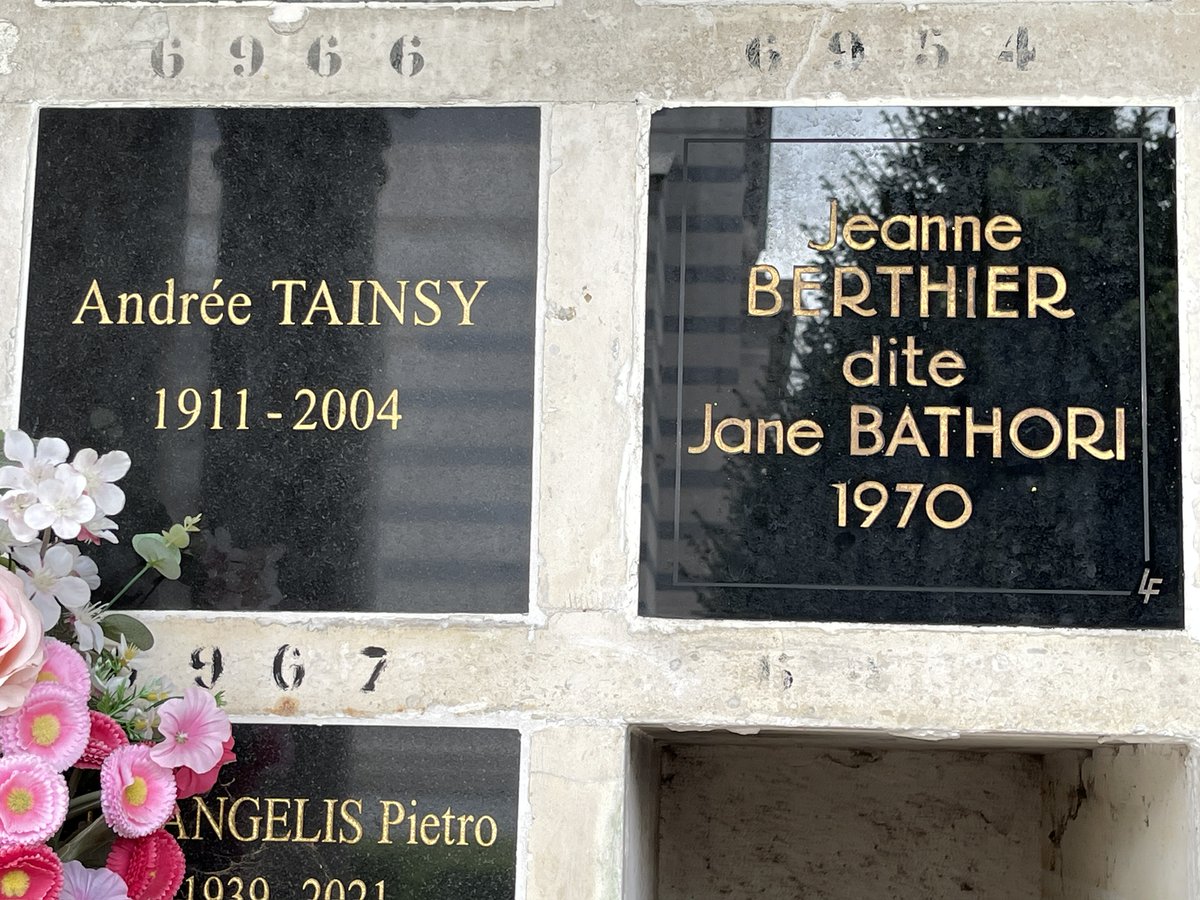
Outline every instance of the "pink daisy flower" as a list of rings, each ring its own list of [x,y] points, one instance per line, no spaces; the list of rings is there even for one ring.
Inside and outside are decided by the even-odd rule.
[[[145,744],[133,744],[114,749],[101,766],[101,808],[105,819],[118,835],[131,838],[142,837],[161,828],[173,810],[176,798],[176,787],[172,772],[155,763],[150,757],[150,747]]]
[[[85,750],[75,764],[77,768],[96,770],[100,769],[104,761],[113,750],[130,742],[121,726],[113,718],[94,710],[89,710],[90,730],[88,741]]]
[[[44,642],[45,660],[37,676],[37,682],[47,682],[58,683],[72,689],[86,701],[90,698],[91,688],[91,678],[87,665],[79,652],[62,642],[52,638],[46,638]]]
[[[195,772],[207,772],[220,763],[223,751],[223,743],[231,737],[231,726],[227,715],[218,708],[213,696],[207,691],[193,685],[186,690],[183,697],[170,699],[159,707],[159,729],[164,739],[151,750],[151,757],[160,765],[171,768],[183,766]]]
[[[0,852],[0,897],[22,900],[55,900],[59,897],[63,879],[61,862],[48,846],[41,844],[33,846],[12,848]]]
[[[15,714],[4,719],[0,733],[5,753],[29,753],[39,758],[56,771],[64,771],[76,762],[86,747],[90,726],[87,710],[87,701],[70,688],[60,684],[42,682],[32,688],[24,704]]]
[[[59,900],[129,900],[127,886],[120,876],[106,868],[98,869],[89,869],[77,861],[72,861],[65,864],[63,870],[64,881]]]
[[[158,830],[146,837],[138,839],[117,838],[107,859],[106,867],[121,877],[127,883],[130,900],[172,900],[183,881],[186,866],[184,854],[173,836],[164,830]]]
[[[61,826],[66,816],[69,797],[65,778],[35,757],[27,754],[16,754],[0,758],[0,849],[39,844],[49,839]],[[0,897],[6,896],[0,888]]]

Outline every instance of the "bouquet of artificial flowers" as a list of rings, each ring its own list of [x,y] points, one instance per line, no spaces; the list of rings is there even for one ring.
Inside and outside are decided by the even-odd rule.
[[[200,517],[190,517],[159,534],[138,534],[131,543],[146,565],[107,602],[91,601],[100,584],[97,566],[77,545],[116,541],[114,516],[124,507],[124,492],[115,484],[130,468],[126,453],[79,450],[69,463],[67,443],[52,437],[34,442],[20,430],[6,432],[0,484],[0,897],[27,900],[171,900],[183,881],[185,860],[177,841],[164,827],[180,798],[207,792],[215,783],[221,766],[233,759],[230,722],[212,693],[191,686],[178,698],[162,680],[139,681],[134,662],[154,641],[148,629],[134,618],[112,612],[110,607],[136,580],[152,570],[166,578],[178,578],[180,560]]]

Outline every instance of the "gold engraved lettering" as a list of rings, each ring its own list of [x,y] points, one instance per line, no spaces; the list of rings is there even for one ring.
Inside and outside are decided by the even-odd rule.
[[[773,265],[756,265],[750,268],[747,283],[747,314],[751,316],[775,316],[782,310],[782,297],[778,290],[780,279],[778,271]],[[770,293],[774,299],[770,308],[765,308],[758,305],[757,296],[763,293]],[[760,274],[766,275],[767,279],[765,284],[759,283],[758,278]]]
[[[1023,456],[1033,459],[1040,459],[1048,457],[1058,448],[1062,438],[1062,428],[1056,417],[1047,410],[1035,406],[1021,411],[1011,420],[1009,428],[1009,439],[1014,448]],[[1050,426],[1052,435],[1051,440],[1046,446],[1040,449],[1029,448],[1022,440],[1019,431],[1022,424],[1033,418],[1039,418],[1044,421]]]
[[[86,312],[93,311],[99,315],[98,325],[109,325],[113,324],[108,312],[97,280],[93,279],[77,314],[72,323],[76,325],[85,324],[84,317]]]
[[[843,239],[846,245],[854,250],[863,251],[873,248],[877,242],[875,238],[871,237],[861,241],[854,236],[856,232],[874,233],[879,231],[879,227],[875,221],[866,215],[856,214],[847,219],[842,229]],[[884,224],[885,231],[890,221],[889,219]],[[884,243],[888,242],[885,234]]]
[[[360,279],[352,279],[348,282],[351,286],[351,315],[346,324],[350,326],[359,326],[363,324],[360,318],[361,306],[361,289],[364,282]]]
[[[876,273],[882,275],[890,276],[890,316],[895,317],[900,317],[901,291],[902,284],[901,280],[903,276],[911,276],[914,270],[912,266],[877,266]]]
[[[149,314],[152,321],[156,324],[170,324],[174,319],[173,315],[175,282],[175,278],[166,278],[165,283],[165,291],[152,295],[148,303]],[[188,317],[188,302],[184,301],[182,313],[179,320],[181,324],[190,324]],[[156,310],[160,304],[166,306],[167,314],[164,321],[156,320]],[[188,297],[195,298],[196,294],[182,295],[181,300]]]
[[[427,286],[432,286],[436,294],[440,294],[441,286],[441,281],[425,279],[415,284],[414,293],[417,300],[434,313],[430,320],[425,320],[420,317],[419,312],[414,311],[414,324],[422,326],[434,326],[441,320],[441,309],[435,297],[431,297],[422,290]]]
[[[320,841],[322,835],[319,829],[313,836],[306,836],[304,833],[305,817],[305,810],[308,798],[295,798],[296,818],[294,842],[303,843],[315,843]]]
[[[930,226],[936,224],[938,228],[938,237],[936,249],[944,252],[947,248],[947,238],[948,224],[944,216],[938,215],[923,215],[921,219],[922,228],[921,247],[923,251],[930,250]]]
[[[963,249],[963,235],[967,225],[972,226],[972,243],[970,248],[972,252],[981,252],[981,226],[980,219],[975,216],[960,216],[956,215],[953,221],[954,235],[954,250],[960,253]]]
[[[930,453],[920,433],[910,407],[906,405],[901,415],[884,455],[891,458],[900,446],[911,446],[916,448],[920,456],[929,457]]]
[[[1051,315],[1060,319],[1066,319],[1075,316],[1075,311],[1069,308],[1057,309],[1055,305],[1066,296],[1067,288],[1065,276],[1058,268],[1047,266],[1030,266],[1027,271],[1028,317],[1036,318],[1038,309],[1043,309]],[[1039,293],[1039,278],[1042,274],[1048,276],[1056,283],[1052,293],[1044,296]]]
[[[258,799],[251,797],[239,797],[230,807],[228,821],[229,832],[234,839],[240,842],[250,842],[259,840],[261,816],[257,815],[251,815],[247,817],[253,829],[249,835],[245,835],[239,830],[237,817],[241,804],[252,804],[256,813],[260,807]]]
[[[965,426],[966,454],[968,458],[973,458],[975,454],[975,435],[980,434],[991,434],[991,458],[1001,458],[1002,454],[1001,429],[1001,411],[999,407],[992,407],[989,425],[976,424],[973,408],[967,407],[966,412]]]
[[[315,292],[307,314],[301,324],[305,326],[313,325],[313,316],[319,311],[326,315],[326,324],[330,326],[339,326],[343,324],[338,314],[326,281],[322,278]]]
[[[421,818],[420,830],[421,840],[424,845],[429,846],[433,846],[437,844],[438,840],[436,830],[441,823],[437,815],[431,814],[427,814]],[[434,829],[433,837],[430,836],[430,829]]]
[[[476,286],[469,299],[462,291],[462,280],[451,280],[447,282],[454,290],[462,307],[462,316],[459,326],[471,326],[475,324],[471,318],[471,309],[480,292],[488,282],[487,280],[476,280]]]
[[[880,230],[881,237],[885,246],[893,250],[902,251],[916,251],[918,247],[916,235],[917,231],[917,217],[913,215],[894,215],[884,220]],[[899,223],[907,227],[907,237],[902,241],[896,241],[891,238],[892,227]]]
[[[878,386],[879,380],[880,339],[876,336],[871,336],[871,350],[861,350],[852,352],[845,357],[842,369],[844,379],[854,387]],[[854,363],[860,360],[867,362],[870,368],[870,375],[865,377],[854,375]]]
[[[751,435],[750,419],[729,417],[720,421],[716,427],[714,434],[717,448],[727,453],[750,453],[751,446],[750,433]],[[724,430],[731,427],[741,430],[741,440],[736,444],[729,444],[724,437]]]
[[[1103,417],[1094,409],[1083,407],[1067,407],[1067,451],[1068,459],[1077,460],[1079,448],[1097,459],[1109,460],[1114,457],[1116,451],[1099,449],[1094,446],[1105,433],[1105,423]],[[1079,435],[1078,419],[1084,416],[1092,422],[1091,431],[1085,435]]]
[[[176,805],[173,815],[167,821],[164,825],[164,829],[174,829],[174,833],[177,840],[188,840],[193,839],[187,833],[186,828],[182,819],[182,811],[179,805]]]
[[[919,303],[920,317],[929,317],[929,293],[938,292],[945,294],[945,317],[950,318],[956,318],[956,269],[953,265],[946,268],[946,281],[938,283],[929,281],[929,267],[924,265],[919,268]]]
[[[292,319],[294,290],[298,286],[302,291],[306,286],[306,281],[297,279],[278,279],[271,282],[272,291],[282,286],[284,290],[283,301],[283,312],[279,324],[283,326],[293,326],[296,322]]]
[[[117,322],[121,325],[132,324],[140,325],[144,324],[143,313],[143,299],[141,293],[122,293],[117,296],[120,304],[120,311]],[[128,310],[130,302],[134,302],[134,316],[132,320],[128,317]]]
[[[288,811],[291,801],[283,798],[266,798],[267,807],[265,819],[265,832],[263,838],[263,842],[288,842],[291,838],[290,829],[277,836],[274,830],[277,823],[286,828],[288,821]],[[284,811],[281,815],[276,813],[275,808],[276,804],[280,804],[284,807]]]
[[[784,453],[784,432],[782,420],[759,419],[757,425],[757,447],[758,453],[766,453],[767,433],[769,428],[774,436],[775,452],[778,456]]]
[[[378,281],[372,279],[368,282],[372,288],[372,318],[368,324],[375,326],[379,325],[378,308],[379,300],[382,299],[398,323],[403,324],[406,294],[408,284],[408,280],[398,280],[398,307],[392,298]]]
[[[1000,214],[989,219],[984,230],[985,238],[990,247],[998,251],[1009,251],[1015,249],[1021,242],[1022,225],[1014,217],[1004,214]],[[1015,235],[1010,240],[998,240],[995,236],[999,233]]]
[[[704,453],[709,447],[711,442],[712,422],[712,413],[715,403],[706,403],[704,409],[704,427],[703,440],[701,444],[687,448],[688,453],[694,455]]]
[[[228,798],[224,796],[216,798],[218,806],[216,816],[208,806],[204,798],[197,795],[190,798],[195,810],[194,828],[193,835],[194,839],[201,839],[202,835],[201,823],[202,819],[207,821],[211,837],[217,840],[223,839],[226,816],[226,803]]]
[[[923,411],[925,415],[930,415],[938,417],[938,457],[947,458],[949,451],[949,417],[960,415],[960,410],[954,407],[938,406],[926,406]]]
[[[955,387],[963,381],[964,377],[960,373],[947,378],[942,374],[943,370],[960,372],[965,371],[966,366],[964,358],[958,353],[952,350],[944,349],[936,353],[931,357],[928,369],[930,377],[936,385],[943,387]]]
[[[381,806],[381,836],[377,844],[391,844],[390,831],[392,826],[401,824],[405,817],[404,807],[399,801],[391,800],[380,800]]]
[[[793,270],[792,293],[793,315],[811,317],[820,315],[821,311],[820,307],[808,308],[804,306],[802,296],[803,291],[810,290],[817,290],[821,288],[821,282],[809,280],[806,275],[819,274],[821,268],[814,266],[794,266]]]
[[[989,266],[987,272],[986,313],[987,318],[1018,318],[1018,312],[1014,309],[1000,309],[997,305],[997,295],[1003,292],[1014,292],[1019,290],[1019,285],[1012,281],[1002,281],[1000,276],[1017,276],[1019,269],[1015,266]]]
[[[822,427],[814,421],[801,419],[792,422],[787,429],[786,438],[788,447],[795,454],[806,457],[814,454],[820,449],[824,434]],[[816,443],[806,446],[801,446],[800,441],[815,441]]]
[[[322,839],[322,843],[335,843],[336,841],[333,828],[334,824],[334,816],[336,808],[336,800],[332,799],[324,799],[326,810],[324,834]]]
[[[344,826],[349,826],[350,832],[345,827],[339,828],[338,843],[357,844],[363,836],[363,828],[358,816],[362,815],[362,801],[357,799],[342,800],[339,811]],[[351,805],[355,808],[357,815],[350,812]]]
[[[459,838],[457,842],[457,846],[467,846],[466,830],[466,826],[476,818],[472,815],[461,815],[457,817],[459,828]]]
[[[475,839],[478,846],[489,847],[493,845],[498,835],[498,829],[497,824],[493,818],[489,815],[483,815],[477,820],[474,830]],[[481,831],[482,827],[485,823],[488,825],[490,836],[485,840],[482,836]]]
[[[832,249],[835,245],[837,241],[837,224],[838,204],[836,199],[829,200],[829,220],[828,235],[825,241],[820,243],[815,240],[808,241],[808,247],[813,250],[824,252]]]
[[[853,404],[850,409],[850,452],[852,456],[867,456],[876,454],[885,446],[881,428],[883,420],[882,411],[876,406]],[[864,432],[870,435],[871,443],[869,447],[864,447],[861,439]],[[867,419],[864,423],[864,415]]]
[[[833,316],[841,316],[844,308],[848,308],[859,315],[865,317],[873,317],[878,313],[875,309],[867,309],[859,305],[869,297],[871,290],[869,278],[864,270],[856,266],[840,267],[834,268],[833,295]],[[845,289],[845,275],[852,275],[860,281],[860,288],[857,294],[847,295]]]

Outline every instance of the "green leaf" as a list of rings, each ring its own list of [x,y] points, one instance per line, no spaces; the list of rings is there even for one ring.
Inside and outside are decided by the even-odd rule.
[[[78,860],[96,865],[95,860],[103,860],[115,839],[115,835],[109,827],[103,817],[97,817],[94,821],[73,836],[69,841],[59,848],[57,854],[63,862]]]
[[[178,579],[180,575],[180,565],[181,555],[178,548],[167,543],[161,535],[148,533],[135,535],[131,542],[134,549],[150,566],[158,571],[165,577],[172,580]]]
[[[154,638],[152,632],[140,621],[130,616],[118,613],[106,615],[101,621],[101,626],[105,636],[117,642],[123,636],[128,644],[135,646],[144,651],[151,649],[154,645]]]
[[[165,542],[169,546],[180,549],[186,548],[190,543],[190,536],[184,525],[178,524],[174,524],[164,535]]]
[[[134,535],[131,543],[134,549],[147,563],[154,565],[157,560],[165,557],[169,554],[169,549],[161,535],[149,533]]]

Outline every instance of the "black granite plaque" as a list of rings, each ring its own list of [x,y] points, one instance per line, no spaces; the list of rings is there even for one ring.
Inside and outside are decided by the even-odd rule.
[[[645,447],[647,480],[641,611],[657,616],[1159,628],[1183,625],[1173,116],[1171,109],[1002,109],[680,109],[655,115],[651,140]]]
[[[201,798],[184,798],[166,829],[179,839],[190,866],[178,900],[241,897],[254,900],[513,900],[515,887],[520,735],[510,730],[359,726],[239,725],[234,728],[237,761],[224,768],[219,785]]]
[[[20,419],[31,434],[64,436],[73,447],[128,450],[135,463],[123,483],[131,503],[118,518],[125,541],[100,562],[111,592],[139,565],[126,539],[202,511],[206,530],[179,582],[145,581],[131,600],[146,608],[517,613],[528,609],[534,335],[540,127],[537,109],[502,109],[52,109],[41,112]]]

